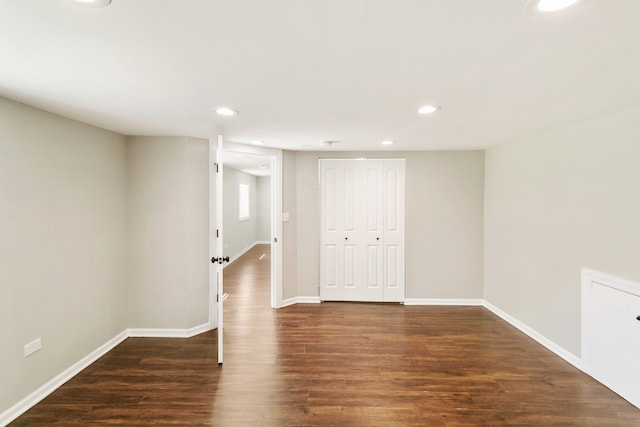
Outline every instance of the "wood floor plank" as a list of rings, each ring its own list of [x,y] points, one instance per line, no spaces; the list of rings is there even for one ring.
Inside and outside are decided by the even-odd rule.
[[[382,304],[325,303],[312,305],[300,304],[273,311],[269,304],[269,247],[260,244],[225,269],[226,300],[225,323],[225,364],[220,368],[216,362],[216,330],[189,339],[129,338],[12,423],[16,426],[47,425],[69,426],[93,424],[129,425],[133,426],[161,424],[200,426],[468,426],[491,425],[535,426],[550,425],[587,426],[640,426],[639,410],[481,307],[425,307]]]

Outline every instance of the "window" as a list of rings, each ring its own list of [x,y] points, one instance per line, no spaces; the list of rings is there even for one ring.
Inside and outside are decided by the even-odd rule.
[[[241,221],[249,219],[250,206],[249,189],[249,184],[241,183],[239,185],[239,220]]]

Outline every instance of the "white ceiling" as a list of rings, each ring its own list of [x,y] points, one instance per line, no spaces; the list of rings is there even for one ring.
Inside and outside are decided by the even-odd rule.
[[[271,176],[271,157],[260,155],[245,153],[232,152],[224,150],[223,155],[223,164],[225,167],[229,167],[254,176]]]
[[[403,150],[480,148],[640,105],[640,0],[592,0],[552,16],[528,14],[525,0],[115,0],[105,9],[81,7],[70,0],[0,0],[0,95],[127,135],[174,135],[210,137],[222,132],[226,139],[243,143],[263,139],[265,146],[299,150],[320,149],[319,141],[340,140],[327,150]],[[438,103],[443,110],[430,116],[418,116],[414,110],[425,103]],[[239,110],[239,117],[218,118],[211,109],[223,105]],[[378,144],[383,138],[397,141],[388,148]]]

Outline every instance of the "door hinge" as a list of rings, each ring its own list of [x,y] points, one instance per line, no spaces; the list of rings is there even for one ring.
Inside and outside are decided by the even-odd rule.
[[[216,238],[219,238],[219,229],[216,229]]]
[[[219,173],[219,164],[217,163],[215,163],[216,173]]]
[[[216,302],[219,302],[219,295],[216,295]]]

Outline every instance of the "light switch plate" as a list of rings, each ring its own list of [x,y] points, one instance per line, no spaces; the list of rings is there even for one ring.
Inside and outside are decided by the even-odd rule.
[[[37,338],[37,339],[29,343],[24,345],[24,357],[27,357],[32,354],[41,349],[42,345],[41,338]]]

